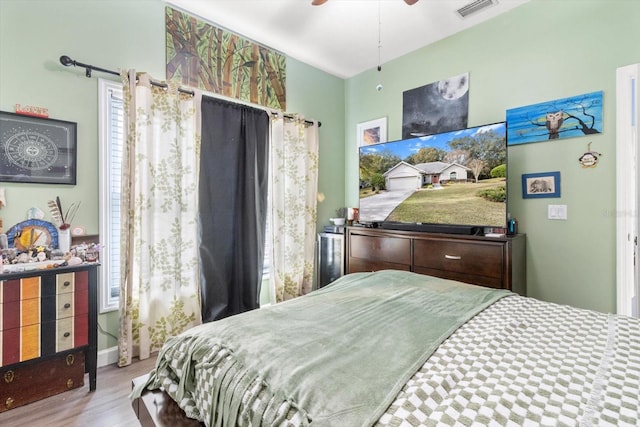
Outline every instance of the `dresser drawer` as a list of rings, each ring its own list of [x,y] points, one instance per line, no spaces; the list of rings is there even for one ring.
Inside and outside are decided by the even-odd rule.
[[[2,355],[0,359],[0,366],[4,366],[33,359],[41,356],[40,340],[41,334],[41,330],[40,323],[21,327],[3,330],[0,336]]]
[[[357,258],[373,262],[396,264],[404,264],[410,267],[411,261],[411,240],[406,238],[387,236],[363,235],[353,234],[350,236],[349,251],[350,263],[358,262],[352,258]]]
[[[41,320],[41,298],[37,297],[40,290],[39,281],[23,281],[23,283],[18,283],[19,299],[7,298],[0,305],[0,367],[36,358],[41,356],[40,340],[41,334],[40,324]]]
[[[23,364],[13,368],[0,368],[0,412],[30,403],[84,385],[84,379],[85,365],[83,352],[76,353],[59,356],[34,363]]]
[[[73,331],[74,317],[69,317],[65,318],[56,320],[56,352],[60,352],[74,348],[74,336]]]
[[[16,279],[0,281],[0,303],[9,303],[26,299],[39,297],[41,293],[41,282],[40,277],[29,277],[31,278]]]
[[[40,298],[32,298],[10,303],[0,304],[0,314],[2,318],[0,322],[0,331],[7,329],[11,329],[23,326],[35,324],[40,322]]]
[[[12,280],[0,281],[0,331],[7,329],[11,329],[40,322],[40,302],[41,292],[40,277],[17,280]]]
[[[501,287],[505,272],[505,257],[503,244],[480,241],[461,241],[442,239],[415,239],[414,244],[414,271],[424,274],[430,274],[442,277],[493,287]]]
[[[60,318],[70,317],[74,315],[74,301],[75,303],[74,293],[63,293],[57,295],[56,302],[56,319],[62,319]]]
[[[72,292],[74,291],[74,285],[75,273],[63,273],[56,275],[56,293],[58,294]]]

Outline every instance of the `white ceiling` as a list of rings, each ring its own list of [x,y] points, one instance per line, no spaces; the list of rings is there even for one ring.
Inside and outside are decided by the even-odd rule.
[[[302,62],[341,78],[348,78],[367,70],[376,68],[379,63],[384,63],[482,22],[523,4],[530,0],[502,0],[462,19],[456,11],[474,0],[420,0],[410,7],[401,0],[328,0],[323,6],[311,6],[311,0],[166,0],[170,5],[252,40],[281,52]]]

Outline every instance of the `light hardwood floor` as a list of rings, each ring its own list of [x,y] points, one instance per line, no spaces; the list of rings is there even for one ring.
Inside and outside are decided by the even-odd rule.
[[[85,374],[85,386],[62,393],[24,406],[0,413],[0,426],[7,427],[39,427],[43,426],[86,427],[132,427],[140,426],[133,411],[128,395],[131,389],[131,380],[152,370],[156,360],[154,356],[142,361],[135,361],[129,367],[119,368],[113,364],[97,369],[97,384],[95,392],[89,392],[88,375]]]

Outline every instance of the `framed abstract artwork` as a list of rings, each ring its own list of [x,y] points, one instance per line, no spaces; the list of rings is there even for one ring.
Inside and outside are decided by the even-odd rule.
[[[387,142],[387,117],[380,118],[357,124],[357,146],[360,147],[362,146]]]
[[[73,122],[21,115],[7,112],[0,112],[0,182],[14,182],[76,185],[76,164],[77,124]]]
[[[560,198],[560,174],[559,170],[554,172],[534,173],[522,175],[522,190],[523,198]]]

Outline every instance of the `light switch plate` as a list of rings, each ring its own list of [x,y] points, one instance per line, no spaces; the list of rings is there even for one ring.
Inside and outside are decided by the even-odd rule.
[[[567,205],[548,205],[548,219],[555,220],[567,220]]]

